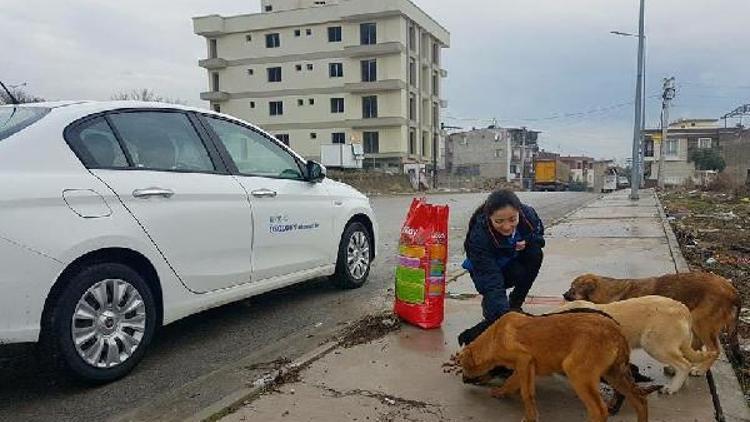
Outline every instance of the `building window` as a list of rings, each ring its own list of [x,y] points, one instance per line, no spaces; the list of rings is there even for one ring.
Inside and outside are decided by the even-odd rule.
[[[303,99],[299,99],[297,100],[298,106],[302,106],[304,105],[304,101]]]
[[[221,111],[221,108],[219,104],[213,104],[213,111],[214,111],[218,113],[222,112]]]
[[[276,134],[275,136],[277,140],[278,140],[284,144],[284,145],[289,146],[290,144],[289,134]]]
[[[216,39],[210,39],[209,42],[209,58],[218,58],[217,41]]]
[[[437,128],[440,124],[439,119],[439,106],[437,103],[433,103],[433,114],[432,119],[433,127]]]
[[[649,140],[645,140],[644,145],[644,156],[647,157],[654,157],[654,141],[650,139]]]
[[[344,113],[344,98],[331,98],[331,113]]]
[[[698,148],[703,149],[707,149],[712,147],[712,139],[710,138],[699,138],[698,141]]]
[[[266,47],[269,48],[276,48],[280,47],[280,34],[276,33],[271,33],[273,34],[266,34]]]
[[[302,71],[302,65],[300,64],[299,64],[295,65],[296,72],[297,71]]]
[[[409,28],[409,47],[410,51],[416,51],[416,29],[414,25],[410,25]]]
[[[337,133],[332,133],[332,143],[335,144],[345,144],[346,138],[345,133],[339,132],[335,132]]]
[[[362,98],[363,112],[363,118],[367,119],[368,118],[378,118],[378,107],[377,96],[366,96]]]
[[[308,101],[309,105],[314,105],[315,103],[315,102],[314,98],[309,98]]]
[[[255,103],[254,101],[250,101],[250,108],[253,109],[254,109],[256,104]]]
[[[252,35],[250,34],[246,34],[245,38],[247,43],[252,41]]]
[[[268,78],[268,82],[281,82],[282,80],[282,68],[280,67],[273,67],[267,69]]]
[[[248,69],[247,70],[247,74],[250,76],[254,75],[254,69],[250,68]]]
[[[296,37],[300,37],[301,35],[301,30],[299,29],[295,29],[294,32],[294,36]]]
[[[409,70],[409,81],[411,86],[416,87],[417,79],[417,71],[416,60],[413,58],[410,59]]]
[[[214,72],[213,74],[212,72],[212,91],[216,92],[220,90],[220,82],[219,73]]]
[[[363,132],[363,145],[364,153],[369,154],[379,153],[379,132]]]
[[[273,101],[269,102],[269,107],[270,115],[273,116],[283,115],[283,102],[281,101]]]
[[[432,78],[432,89],[433,95],[438,96],[439,96],[439,74],[436,72],[434,72]]]
[[[370,82],[377,81],[377,61],[374,59],[370,60],[365,60],[361,61],[362,75],[362,82]]]
[[[416,150],[416,130],[414,129],[410,129],[409,134],[409,138],[408,153],[413,155],[417,153]]]
[[[678,156],[679,140],[675,139],[668,139],[665,146],[666,150],[665,155],[668,156]]]
[[[312,34],[312,29],[308,28],[306,30],[306,36],[311,36]]]
[[[433,42],[432,47],[432,62],[435,64],[439,64],[440,60],[440,46],[437,42]]]
[[[426,156],[428,152],[429,148],[428,143],[429,145],[429,135],[427,132],[423,132],[422,135],[421,155]]]
[[[331,78],[338,77],[343,77],[343,63],[330,63],[329,66],[329,75]]]
[[[331,42],[341,42],[342,40],[342,28],[341,26],[338,26],[334,27],[328,27],[328,41]]]
[[[317,139],[317,133],[313,132],[310,133],[310,138],[313,139]]]
[[[416,97],[414,94],[410,94],[409,103],[409,119],[415,122],[416,118]]]
[[[306,68],[307,68],[308,71],[312,71],[314,69],[314,65],[312,64],[307,64]]]
[[[271,12],[273,9],[272,5],[266,5],[265,8],[265,12]]]
[[[361,45],[372,45],[377,43],[377,30],[376,23],[360,23],[360,27]]]
[[[496,149],[494,152],[494,157],[497,158],[502,158],[503,154],[503,150],[501,149]]]

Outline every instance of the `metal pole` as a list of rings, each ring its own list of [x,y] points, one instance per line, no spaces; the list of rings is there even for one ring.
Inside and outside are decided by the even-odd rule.
[[[647,90],[647,76],[646,67],[647,59],[646,55],[647,49],[647,37],[644,35],[643,39],[644,43],[644,56],[642,70],[643,77],[642,92],[642,111],[641,130],[639,144],[639,151],[640,185],[641,189],[645,187],[645,140],[646,118]]]
[[[659,189],[664,189],[665,185],[665,167],[666,144],[668,139],[669,121],[669,108],[671,100],[674,98],[674,77],[669,78],[665,78],[663,86],[662,119],[662,140],[660,146],[659,171],[658,174],[658,185]]]
[[[433,166],[432,171],[433,169],[433,189],[438,189],[437,162],[438,142],[438,138],[440,135],[433,134],[433,146],[432,150]],[[442,128],[444,124],[441,122],[441,131],[442,133]]]
[[[526,127],[522,127],[522,142],[520,154],[521,168],[521,191],[526,191],[525,176],[525,168],[526,170],[525,161],[526,135],[527,131]]]
[[[636,88],[635,111],[635,116],[633,140],[632,151],[631,178],[631,189],[630,200],[639,200],[640,176],[640,169],[639,156],[641,132],[643,85],[644,41],[645,0],[640,0],[638,51],[637,76]]]

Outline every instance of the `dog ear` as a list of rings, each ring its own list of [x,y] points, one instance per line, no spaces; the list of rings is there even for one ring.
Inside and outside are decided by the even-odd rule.
[[[573,287],[576,293],[584,300],[590,301],[592,296],[597,289],[599,284],[599,277],[593,274],[585,274],[576,278],[573,283]]]

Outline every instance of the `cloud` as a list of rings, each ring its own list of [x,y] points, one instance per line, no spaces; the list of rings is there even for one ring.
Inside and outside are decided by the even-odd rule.
[[[448,115],[482,120],[447,120],[448,124],[473,125],[487,124],[492,117],[507,126],[527,126],[543,130],[543,143],[567,151],[605,157],[626,157],[631,151],[633,105],[614,108],[607,107],[632,101],[635,87],[635,39],[612,36],[610,30],[636,31],[638,0],[472,0],[468,1],[416,0],[417,4],[452,32],[452,47],[445,52],[445,65],[449,72],[444,91],[449,102]],[[104,2],[99,0],[79,0],[74,3],[37,0],[4,3],[0,21],[4,42],[0,78],[11,83],[27,82],[30,92],[52,99],[107,99],[116,92],[145,86],[165,96],[180,98],[194,105],[206,106],[197,95],[207,87],[206,73],[196,63],[206,55],[204,39],[193,34],[191,17],[214,13],[225,15],[258,12],[258,1],[228,0],[219,3],[205,0]],[[648,95],[658,95],[663,76],[676,75],[679,88],[673,115],[677,117],[717,117],[750,99],[750,58],[742,48],[750,3],[746,0],[647,0]],[[647,122],[658,123],[658,99],[649,99]],[[599,109],[606,110],[572,117],[538,120],[547,117]]]

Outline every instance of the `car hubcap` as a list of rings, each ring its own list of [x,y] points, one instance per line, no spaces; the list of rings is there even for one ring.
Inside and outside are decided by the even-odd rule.
[[[72,337],[79,356],[90,365],[99,368],[112,368],[126,361],[135,351],[142,341],[146,325],[146,310],[144,301],[139,292],[129,283],[120,279],[108,279],[97,283],[88,289],[77,303],[72,319]]]
[[[360,279],[364,277],[370,265],[370,246],[366,235],[362,232],[355,232],[350,239],[347,250],[347,265],[351,276],[356,279]]]

